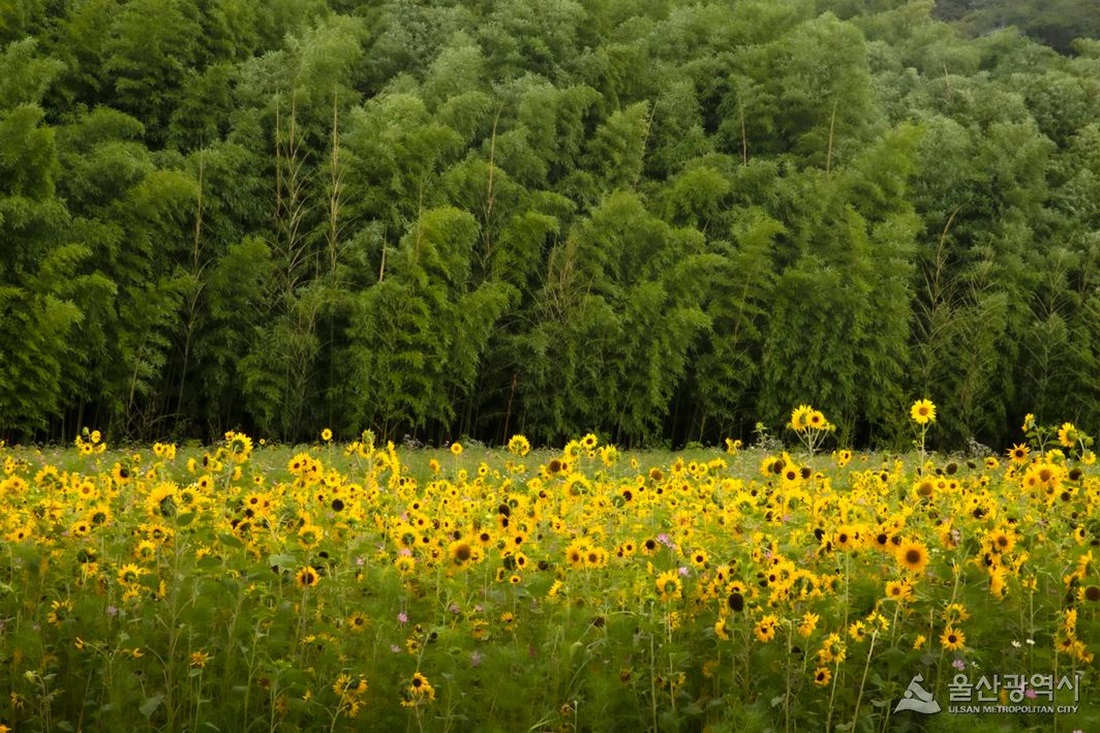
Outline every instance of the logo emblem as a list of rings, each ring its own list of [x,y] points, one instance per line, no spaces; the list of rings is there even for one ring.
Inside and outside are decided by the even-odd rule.
[[[941,707],[934,699],[932,694],[923,688],[920,683],[924,681],[923,675],[918,673],[911,681],[902,699],[895,708],[894,713],[907,710],[923,714],[933,714],[941,711]]]

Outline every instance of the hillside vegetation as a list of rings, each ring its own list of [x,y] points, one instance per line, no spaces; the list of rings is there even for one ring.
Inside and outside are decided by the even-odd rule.
[[[133,439],[212,437],[232,428],[292,441],[330,427],[343,436],[370,429],[436,443],[464,435],[496,443],[521,430],[540,445],[593,430],[610,441],[636,445],[748,437],[758,420],[778,431],[795,405],[811,401],[835,422],[843,445],[904,445],[907,405],[924,396],[942,406],[934,442],[956,448],[971,438],[1003,446],[1025,413],[1095,429],[1100,422],[1100,41],[1080,39],[1061,54],[1009,27],[970,37],[935,17],[933,1],[771,0],[569,0],[476,2],[245,0],[11,0],[0,6],[0,429],[8,440],[70,439],[85,424]]]

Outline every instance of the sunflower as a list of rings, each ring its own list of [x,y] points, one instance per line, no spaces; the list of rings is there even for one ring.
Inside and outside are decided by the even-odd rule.
[[[934,422],[936,418],[935,406],[929,399],[923,399],[915,402],[912,406],[910,412],[911,419],[921,425],[925,425]]]
[[[321,432],[321,440],[327,443],[331,441],[333,437],[332,430],[326,427]]]
[[[402,707],[414,707],[418,705],[433,701],[435,698],[435,691],[427,678],[419,672],[416,672],[406,690],[401,703]]]
[[[459,567],[464,567],[472,561],[474,556],[474,551],[471,545],[464,540],[459,539],[452,542],[449,547],[449,554],[453,563]]]
[[[856,528],[849,526],[840,526],[834,534],[834,544],[837,549],[844,551],[857,549],[859,545],[859,533]]]
[[[120,485],[124,485],[128,483],[132,477],[132,472],[129,466],[119,463],[115,463],[112,469],[112,476],[115,482]]]
[[[301,568],[296,575],[296,581],[299,586],[303,588],[307,588],[316,585],[320,577],[314,567],[306,566]]]
[[[250,437],[242,433],[230,431],[225,434],[226,447],[230,457],[235,463],[243,463],[248,460],[253,449],[253,443]]]
[[[47,622],[55,626],[60,626],[71,615],[74,605],[71,599],[55,600],[51,602],[51,609],[47,616]]]
[[[1007,456],[1011,459],[1013,463],[1019,464],[1026,463],[1031,448],[1026,444],[1014,444],[1012,448],[1007,451]]]
[[[961,630],[948,626],[944,631],[940,638],[941,644],[946,651],[957,651],[962,649],[965,645],[965,635]]]
[[[798,630],[799,635],[805,638],[811,636],[817,625],[820,619],[819,615],[811,612],[805,612]]]
[[[117,579],[120,584],[127,585],[137,582],[143,574],[147,571],[134,563],[127,563],[120,567],[117,574]]]
[[[766,643],[775,638],[778,624],[778,617],[773,614],[768,614],[759,620],[754,628],[754,634],[759,641]]]
[[[451,444],[449,451],[456,457],[461,455],[463,451],[463,447],[460,442],[455,442]]]
[[[1079,439],[1079,433],[1075,426],[1069,422],[1064,422],[1060,428],[1057,435],[1059,443],[1066,448],[1071,448],[1076,444]]]
[[[523,434],[516,434],[508,441],[507,448],[511,453],[520,457],[525,457],[529,452],[531,448],[529,440]]]
[[[913,589],[911,584],[906,580],[900,581],[888,581],[886,584],[886,595],[888,599],[898,601],[907,601],[912,600],[913,594]]]
[[[608,553],[603,547],[588,547],[585,552],[583,565],[587,568],[601,568],[606,566],[608,561]]]
[[[813,410],[811,406],[803,404],[795,408],[792,412],[789,424],[789,428],[799,433],[808,427],[808,419]]]
[[[360,633],[364,631],[368,623],[368,618],[362,613],[357,611],[352,613],[347,619],[347,628],[354,633]]]
[[[1011,552],[1015,545],[1016,539],[1014,533],[1005,527],[1001,527],[992,531],[987,537],[988,545],[991,552],[1002,554]]]
[[[905,569],[913,573],[919,573],[923,571],[927,565],[929,558],[929,553],[928,549],[924,544],[917,540],[910,539],[902,542],[897,551],[897,558],[900,565]]]
[[[706,551],[702,549],[698,549],[691,554],[691,561],[694,566],[699,569],[703,569],[707,567],[709,557]]]
[[[299,529],[297,534],[298,540],[304,547],[311,547],[317,544],[323,538],[324,534],[323,530],[320,526],[310,523],[306,523]]]
[[[845,660],[846,656],[846,647],[840,635],[834,632],[825,639],[817,653],[819,663],[823,665],[832,664],[839,664]]]
[[[675,600],[679,600],[682,596],[682,584],[676,570],[669,570],[658,575],[655,582],[655,586],[660,596],[660,600],[664,602],[670,602]]]
[[[828,685],[831,680],[831,671],[826,667],[818,667],[814,672],[814,684],[823,687]]]

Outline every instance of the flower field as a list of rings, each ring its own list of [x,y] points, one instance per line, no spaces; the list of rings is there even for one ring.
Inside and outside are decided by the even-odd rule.
[[[584,436],[559,451],[533,451],[521,435],[499,450],[453,443],[448,450],[398,449],[370,435],[339,445],[327,433],[310,447],[267,446],[235,432],[208,449],[164,445],[118,450],[90,432],[64,451],[1,447],[0,730],[432,730],[646,730],[1065,730],[1100,729],[1100,697],[1094,657],[1100,637],[1099,478],[1086,437],[1068,424],[1058,431],[1025,424],[1026,435],[1007,455],[958,457],[925,454],[923,436],[935,416],[930,403],[912,414],[922,437],[917,451],[903,456],[818,450],[830,425],[810,408],[791,417],[804,448],[768,451],[729,441],[724,449],[632,453]]]

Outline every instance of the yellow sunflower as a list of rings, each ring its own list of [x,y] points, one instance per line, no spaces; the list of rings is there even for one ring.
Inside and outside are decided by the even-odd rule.
[[[1026,444],[1014,444],[1012,448],[1007,452],[1007,456],[1011,459],[1013,463],[1019,464],[1026,463],[1031,448]]]
[[[316,585],[319,579],[319,575],[315,569],[309,566],[302,567],[296,575],[296,581],[300,587],[307,588]]]
[[[954,651],[961,650],[965,645],[965,634],[960,630],[949,625],[944,631],[940,638],[941,644],[946,651]]]
[[[934,404],[928,399],[923,399],[915,402],[912,406],[910,412],[911,419],[921,425],[929,424],[935,421],[936,417],[936,409]]]
[[[674,600],[679,600],[682,596],[682,584],[676,570],[670,570],[662,573],[656,577],[655,586],[660,596],[661,602],[670,602]]]
[[[926,568],[929,558],[929,553],[928,549],[924,544],[917,540],[910,539],[902,542],[897,551],[897,558],[900,565],[906,570],[913,573],[920,573]]]

